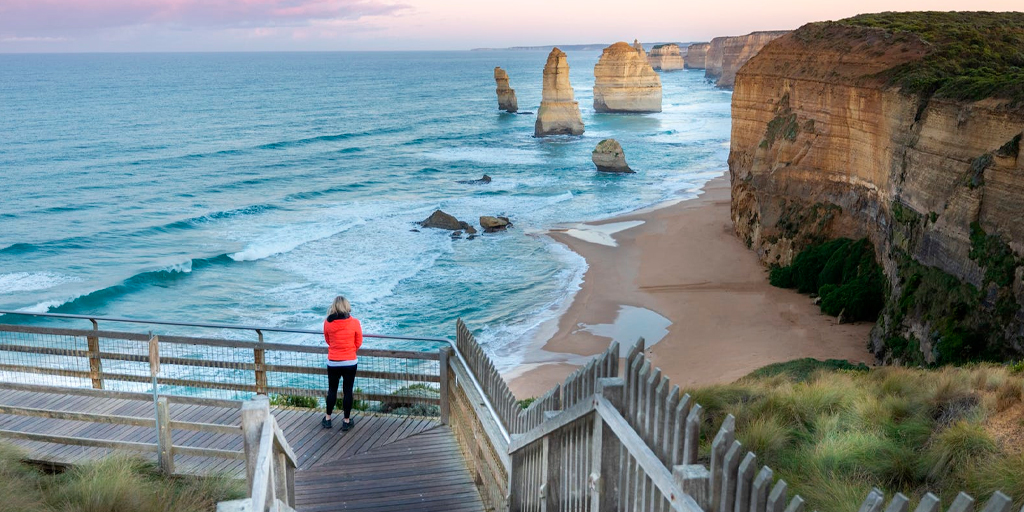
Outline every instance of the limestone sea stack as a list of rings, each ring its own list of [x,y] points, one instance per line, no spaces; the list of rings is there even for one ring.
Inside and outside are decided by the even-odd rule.
[[[669,71],[680,70],[684,68],[684,60],[678,44],[669,44],[657,45],[653,46],[648,56],[648,60],[654,70]]]
[[[605,139],[599,143],[592,153],[592,160],[599,171],[606,172],[629,173],[635,172],[627,165],[623,150],[619,142],[614,139]]]
[[[535,124],[535,137],[541,137],[551,135],[580,135],[584,133],[584,126],[578,104],[574,99],[574,92],[569,80],[569,69],[566,54],[556,47],[550,53],[543,71],[543,84],[542,99]]]
[[[604,49],[599,61],[595,66],[594,107],[597,112],[616,113],[632,113],[661,112],[662,88],[660,77],[649,64],[646,57],[636,49],[625,42],[618,42]]]
[[[646,59],[647,57],[646,52],[645,52],[642,44],[636,39],[634,39],[633,46],[634,50],[642,57]]]
[[[721,37],[712,40],[706,58],[705,77],[716,81],[716,86],[729,89],[734,86],[737,72],[740,68],[770,42],[790,32],[788,31],[760,31],[741,36]]]
[[[710,47],[710,43],[696,43],[688,46],[684,61],[685,68],[690,69],[705,69],[707,53]]]
[[[496,91],[498,99],[498,106],[499,110],[503,110],[510,113],[515,113],[518,111],[517,100],[514,89],[510,88],[508,75],[506,71],[499,67],[494,67],[494,76],[496,83]]]

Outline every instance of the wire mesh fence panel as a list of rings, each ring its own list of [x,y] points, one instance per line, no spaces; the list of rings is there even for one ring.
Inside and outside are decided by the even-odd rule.
[[[328,385],[326,374],[327,347],[317,337],[305,335],[304,344],[251,341],[234,332],[234,338],[197,338],[157,334],[159,359],[156,391],[163,395],[234,400],[246,400],[257,394],[270,394],[284,405],[322,406]],[[50,386],[150,393],[154,392],[150,361],[150,334],[0,325],[0,382],[25,383]],[[360,350],[356,383],[356,408],[366,411],[415,415],[439,415],[440,373],[439,350],[448,344],[428,341],[420,343],[418,351],[396,351],[391,344],[368,339]],[[256,331],[247,336],[261,338]],[[292,335],[289,342],[300,339]]]
[[[91,387],[88,341],[85,336],[2,331],[0,335],[0,379],[11,382],[64,387]]]

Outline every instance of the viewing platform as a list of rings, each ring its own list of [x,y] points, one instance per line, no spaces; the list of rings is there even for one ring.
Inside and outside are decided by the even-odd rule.
[[[20,446],[31,461],[60,467],[98,459],[116,450],[134,451],[156,462],[164,474],[208,475],[223,474],[247,479],[248,498],[218,504],[218,512],[363,510],[458,511],[577,511],[801,512],[806,504],[736,439],[736,421],[731,415],[709,432],[701,408],[646,360],[642,338],[621,357],[617,343],[523,409],[468,328],[459,320],[454,343],[442,338],[409,338],[365,335],[382,343],[416,342],[404,348],[364,348],[359,351],[356,426],[348,432],[321,428],[319,409],[271,406],[269,398],[322,397],[326,392],[325,345],[267,342],[263,335],[322,336],[318,331],[145,321],[50,314],[27,315],[62,321],[91,321],[93,330],[0,323],[0,440]],[[925,494],[914,512],[1014,512],[1012,499],[997,491],[983,506],[963,492],[945,509],[933,494]],[[158,335],[107,329],[108,325],[159,324],[169,329],[215,329],[221,337]],[[889,500],[876,488],[858,507],[863,512],[910,512],[910,500],[898,493]],[[709,455],[702,459],[701,439],[711,439]],[[248,332],[254,340],[238,339]]]

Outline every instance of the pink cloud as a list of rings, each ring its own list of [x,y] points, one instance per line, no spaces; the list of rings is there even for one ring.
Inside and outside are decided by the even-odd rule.
[[[359,19],[364,17],[392,15],[409,7],[387,0],[3,0],[0,4],[0,32],[49,32],[100,29],[149,24],[191,27],[235,27],[300,26],[316,20]]]

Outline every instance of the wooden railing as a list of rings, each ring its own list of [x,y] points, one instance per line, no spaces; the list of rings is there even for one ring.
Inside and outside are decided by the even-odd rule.
[[[244,403],[242,407],[242,428],[245,446],[246,471],[249,497],[245,499],[219,503],[217,507],[217,512],[292,512],[295,505],[295,483],[296,457],[284,436],[269,408],[269,402],[266,397],[261,396]]]
[[[205,433],[238,435],[242,432],[238,425],[232,425],[175,421],[170,418],[168,397],[158,397],[156,418],[64,411],[0,405],[0,414],[96,423],[121,425],[156,429],[159,443],[148,443],[66,436],[9,430],[0,430],[0,438],[17,439],[76,446],[93,447],[140,452],[158,453],[158,461],[162,471],[168,474],[176,474],[174,460],[176,456],[193,456],[243,460],[243,452],[181,445],[174,445],[172,431],[185,430]],[[18,386],[17,389],[53,393],[53,388],[33,386]],[[91,390],[75,390],[89,392],[76,394],[97,397],[110,397],[106,392]]]
[[[160,365],[171,368],[161,372],[156,381],[161,394],[194,397],[193,403],[222,406],[259,394],[274,394],[319,397],[326,395],[324,382],[316,377],[325,375],[326,346],[321,342],[312,346],[212,338],[159,335]],[[137,390],[151,391],[152,380],[148,370],[148,344],[153,335],[93,329],[88,330],[0,324],[0,374],[21,376],[17,378],[0,378],[4,382],[23,382],[34,376],[55,387],[106,389],[130,393]],[[372,383],[356,392],[356,399],[389,403],[441,405],[441,397],[417,392],[411,386],[418,384],[440,384],[439,351],[420,352],[363,348],[359,350],[360,364],[358,381]]]
[[[711,512],[802,512],[806,501],[798,495],[791,496],[787,485],[736,439],[735,418],[728,416],[713,437],[709,466],[698,463],[703,409],[645,359],[643,338],[632,347],[626,359],[624,376],[618,379],[618,346],[614,346],[533,403],[544,404],[542,414],[533,413],[528,422],[508,407],[507,388],[490,363],[468,330],[459,322],[459,344],[472,357],[471,370],[484,372],[485,393],[505,411],[500,417],[510,425],[508,482],[490,484],[494,489],[509,490],[504,504],[512,511],[658,511],[679,510]],[[862,512],[909,512],[909,499],[897,493],[886,506],[883,492],[875,488],[858,508]],[[1011,512],[1013,500],[998,491],[989,498],[981,512]],[[946,510],[950,512],[974,512],[974,498],[961,492]],[[942,512],[937,496],[927,493],[914,512]]]

